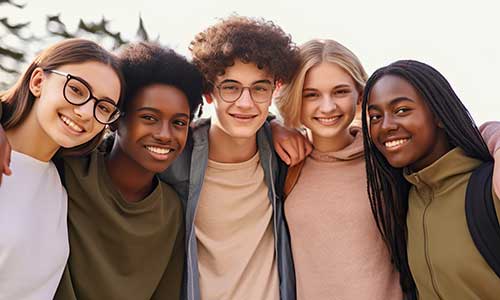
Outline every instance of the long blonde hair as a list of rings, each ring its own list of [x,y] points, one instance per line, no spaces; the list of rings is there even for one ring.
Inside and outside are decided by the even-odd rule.
[[[1,123],[5,130],[14,128],[22,123],[29,114],[31,110],[36,97],[31,92],[29,88],[29,84],[32,73],[38,67],[45,69],[54,69],[60,66],[68,64],[76,64],[91,61],[99,62],[109,66],[115,71],[120,80],[122,92],[124,88],[124,82],[119,63],[116,57],[93,41],[82,39],[66,39],[55,44],[45,49],[37,56],[18,80],[10,89],[0,93],[0,97],[2,108],[2,114]],[[104,131],[86,143],[69,149],[65,148],[61,149],[61,153],[67,155],[78,155],[86,153],[93,149],[99,144],[104,133]]]
[[[313,39],[300,46],[300,64],[298,69],[290,83],[281,87],[275,99],[277,106],[286,126],[297,128],[301,126],[301,118],[302,96],[304,83],[307,72],[312,68],[324,62],[335,63],[346,71],[352,78],[356,84],[356,87],[361,96],[368,77],[361,63],[354,53],[341,44],[333,40],[325,39]]]

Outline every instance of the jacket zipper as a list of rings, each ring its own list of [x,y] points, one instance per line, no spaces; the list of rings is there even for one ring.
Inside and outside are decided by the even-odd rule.
[[[437,285],[435,281],[435,277],[432,268],[430,261],[429,252],[428,233],[427,235],[426,217],[427,211],[429,207],[433,200],[433,194],[431,189],[426,184],[426,187],[429,191],[430,200],[426,205],[423,212],[422,219],[422,223],[424,235],[424,250],[426,262],[428,269],[433,289],[435,293],[439,299],[443,299],[440,294],[438,290]]]

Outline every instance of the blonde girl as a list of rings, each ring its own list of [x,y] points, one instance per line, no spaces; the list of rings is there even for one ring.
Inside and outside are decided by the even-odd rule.
[[[285,202],[285,214],[289,225],[297,283],[297,299],[376,299],[383,300],[402,299],[398,275],[390,260],[389,254],[372,215],[369,199],[367,194],[363,142],[361,129],[353,124],[359,111],[360,102],[367,75],[358,58],[344,46],[334,40],[311,40],[300,47],[301,64],[291,83],[282,88],[277,98],[277,105],[286,125],[295,128],[305,128],[315,150],[302,163],[289,169],[285,192],[289,193]]]

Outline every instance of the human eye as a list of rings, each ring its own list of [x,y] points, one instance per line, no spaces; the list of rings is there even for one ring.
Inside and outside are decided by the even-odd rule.
[[[67,86],[67,89],[73,94],[79,96],[84,96],[84,94],[85,94],[81,85],[69,83]]]
[[[351,93],[351,90],[349,89],[339,89],[341,90],[336,90],[334,93],[335,95],[340,96],[344,96]]]
[[[252,89],[257,92],[261,92],[265,93],[269,91],[270,89],[271,91],[271,87],[265,84],[254,84],[256,85],[252,86]]]
[[[315,92],[306,92],[304,93],[303,94],[303,98],[306,99],[314,99],[318,97],[319,97],[319,93]]]
[[[379,113],[371,112],[373,113],[369,113],[368,116],[371,124],[372,123],[377,123],[382,117]]]
[[[147,114],[143,115],[141,115],[140,118],[148,122],[156,122],[157,120],[154,116]]]
[[[240,89],[239,85],[230,83],[229,84],[225,84],[221,85],[221,89],[225,91],[236,91]]]
[[[110,106],[104,103],[99,103],[97,106],[98,109],[102,112],[108,114],[112,112],[112,110]]]
[[[406,113],[410,111],[411,109],[407,107],[399,107],[395,109],[395,114],[397,115],[401,115]]]
[[[177,119],[173,121],[173,124],[179,127],[184,127],[188,125],[188,122],[184,120],[178,119]]]

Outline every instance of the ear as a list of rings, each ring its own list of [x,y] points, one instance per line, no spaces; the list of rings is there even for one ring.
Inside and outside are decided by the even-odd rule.
[[[37,98],[40,97],[42,88],[42,84],[45,78],[43,69],[39,67],[37,67],[31,74],[29,85],[30,92]]]
[[[213,100],[211,93],[205,93],[204,96],[205,99],[208,104],[210,104],[214,101]]]
[[[444,129],[444,125],[441,120],[437,120],[437,127],[441,129]]]

